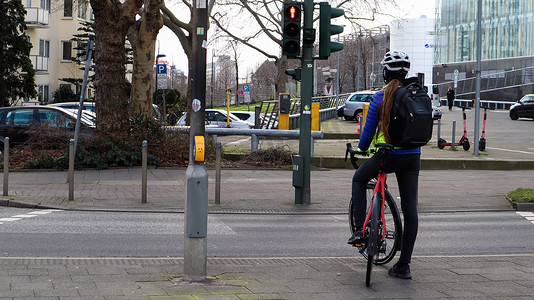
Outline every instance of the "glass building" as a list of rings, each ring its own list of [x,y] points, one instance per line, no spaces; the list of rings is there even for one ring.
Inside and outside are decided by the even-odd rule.
[[[516,101],[523,94],[532,92],[534,73],[534,0],[482,0],[482,72],[483,80],[481,90],[481,100]],[[470,78],[475,78],[476,42],[476,28],[477,0],[436,0],[436,14],[434,36],[434,82],[443,85],[439,90],[445,89],[456,79],[465,86],[458,86],[461,90],[456,92],[466,98],[474,98],[474,91],[471,85]]]

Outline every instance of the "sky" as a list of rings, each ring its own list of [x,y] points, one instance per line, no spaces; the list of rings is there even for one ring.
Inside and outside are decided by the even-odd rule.
[[[168,64],[173,64],[179,69],[183,71],[186,75],[188,70],[187,58],[176,36],[167,28],[163,26],[158,35],[158,42],[156,46],[156,53],[158,53],[166,55],[165,59]],[[422,14],[430,18],[434,18],[434,6],[435,0],[396,0],[401,8],[401,12],[393,12],[390,14],[395,14],[395,18],[419,18]],[[239,60],[240,68],[240,78],[245,77],[246,72],[250,73],[253,70],[266,59],[266,57],[247,47],[243,47]],[[373,27],[390,23],[393,18],[385,18],[368,27]],[[212,50],[208,45],[208,63],[210,63]],[[211,36],[211,32],[208,32],[208,38]],[[172,6],[169,6],[173,12]]]

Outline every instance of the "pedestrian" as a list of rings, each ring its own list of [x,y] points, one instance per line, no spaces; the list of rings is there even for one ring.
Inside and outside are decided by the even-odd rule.
[[[178,119],[177,115],[174,112],[172,108],[170,108],[167,117],[167,121],[170,126],[175,126]]]
[[[401,206],[404,219],[404,230],[402,240],[402,249],[398,262],[388,271],[388,275],[411,280],[411,274],[409,266],[418,230],[417,196],[418,192],[418,179],[420,168],[420,148],[396,148],[388,151],[383,158],[386,173],[395,172],[397,180],[401,202]],[[381,63],[384,67],[383,75],[386,86],[381,90],[374,94],[369,106],[366,121],[358,146],[358,151],[369,153],[370,143],[389,143],[388,129],[392,104],[398,87],[399,87],[418,78],[405,78],[410,68],[410,61],[408,55],[402,51],[391,51],[386,53]],[[367,183],[378,175],[380,158],[374,155],[364,163],[356,170],[352,180],[352,197],[356,229],[353,235],[348,239],[348,244],[359,245],[364,241],[362,230],[366,215],[367,200],[366,195]]]
[[[450,111],[452,110],[453,104],[455,98],[455,94],[454,90],[452,86],[451,85],[448,89],[447,94],[447,99],[449,110]]]

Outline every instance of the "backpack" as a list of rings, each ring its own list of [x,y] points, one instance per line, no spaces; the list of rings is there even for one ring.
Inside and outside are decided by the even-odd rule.
[[[396,90],[390,118],[390,122],[388,131],[390,138],[390,142],[393,146],[405,148],[414,148],[426,145],[432,136],[433,121],[432,116],[432,106],[430,98],[421,85],[416,77],[406,79],[403,86]]]

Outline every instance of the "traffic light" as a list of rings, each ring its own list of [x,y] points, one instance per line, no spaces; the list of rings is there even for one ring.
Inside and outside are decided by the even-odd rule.
[[[283,35],[282,54],[287,56],[289,58],[297,58],[300,54],[300,46],[301,24],[301,12],[302,4],[295,2],[284,3],[283,18]]]
[[[320,6],[319,17],[320,21],[319,32],[319,59],[326,59],[330,56],[331,52],[339,51],[343,49],[343,44],[336,42],[331,42],[330,39],[331,36],[343,32],[343,27],[338,25],[331,25],[331,19],[344,15],[344,10],[337,8],[332,8],[328,2],[320,2]]]
[[[300,81],[301,79],[301,68],[296,68],[298,69],[286,69],[285,72],[286,74],[291,76],[294,80]]]

